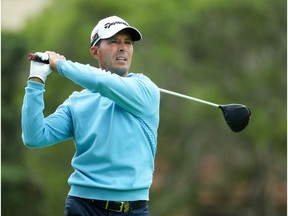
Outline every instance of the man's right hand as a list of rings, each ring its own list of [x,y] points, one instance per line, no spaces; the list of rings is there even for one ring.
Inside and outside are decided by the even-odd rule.
[[[45,83],[46,79],[47,81],[47,77],[52,71],[52,69],[51,69],[49,64],[42,63],[34,61],[31,61],[30,66],[30,72],[29,79],[39,82],[42,81],[42,83]],[[49,58],[48,53],[38,52],[34,54],[38,55],[42,60],[48,60]]]
[[[54,72],[58,72],[57,70],[57,66],[58,62],[62,60],[66,60],[66,58],[64,56],[52,51],[46,51],[46,52],[49,56],[49,62],[50,66],[53,70]]]

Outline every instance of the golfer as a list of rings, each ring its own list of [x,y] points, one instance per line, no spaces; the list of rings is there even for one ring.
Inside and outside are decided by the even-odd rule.
[[[159,123],[159,114],[160,94],[158,88],[149,78],[142,74],[129,72],[133,54],[133,43],[142,39],[141,33],[121,18],[113,16],[99,21],[92,31],[90,39],[90,53],[98,62],[99,68],[66,60],[64,56],[50,51],[35,53],[43,60],[49,60],[49,65],[31,60],[29,80],[27,82],[22,110],[22,138],[25,145],[30,148],[37,148],[46,147],[73,138],[75,146],[75,152],[72,163],[74,170],[68,181],[71,187],[66,200],[65,215],[80,215],[84,216],[97,215],[149,215],[148,203],[154,168],[154,160],[157,143],[157,131]],[[53,71],[83,87],[82,91],[72,93],[66,101],[58,107],[56,111],[47,117],[43,115],[44,104],[43,95],[47,76]]]

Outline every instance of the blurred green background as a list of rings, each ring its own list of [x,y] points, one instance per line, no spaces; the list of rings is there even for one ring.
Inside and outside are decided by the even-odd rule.
[[[161,112],[154,180],[150,196],[150,211],[153,216],[277,216],[286,214],[287,200],[286,194],[287,114],[286,21],[286,1],[282,0],[165,0],[128,0],[118,2],[114,0],[97,1],[87,0],[51,0],[47,7],[18,31],[1,31],[2,45],[1,71],[2,99],[2,162],[1,166],[2,198],[2,216],[28,215],[47,216],[64,215],[64,204],[69,187],[66,180],[73,171],[70,164],[74,151],[72,140],[44,149],[28,149],[21,142],[21,108],[30,64],[27,60],[27,54],[31,52],[51,50],[61,53],[68,59],[86,64],[97,65],[88,52],[90,32],[100,19],[112,15],[118,15],[140,30],[143,35],[143,40],[135,45],[131,71],[147,74],[159,87],[179,92],[220,104],[241,103],[249,106],[252,111],[252,117],[249,125],[243,132],[235,133],[229,129],[220,111],[213,107],[167,95],[161,95]],[[47,79],[45,97],[45,115],[51,114],[73,91],[80,90],[78,86],[54,73]]]

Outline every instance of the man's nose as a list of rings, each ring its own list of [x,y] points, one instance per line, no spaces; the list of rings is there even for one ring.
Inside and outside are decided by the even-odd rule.
[[[118,51],[121,51],[122,52],[126,50],[126,47],[124,41],[122,43],[122,41],[118,43]]]

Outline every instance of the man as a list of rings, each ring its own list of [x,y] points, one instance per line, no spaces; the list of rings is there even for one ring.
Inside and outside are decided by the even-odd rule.
[[[142,37],[140,32],[119,17],[113,16],[101,20],[92,31],[90,43],[90,53],[98,62],[99,68],[72,62],[65,59],[65,57],[54,52],[37,53],[42,60],[49,60],[49,65],[31,60],[29,79],[27,83],[22,110],[22,136],[24,144],[31,148],[45,147],[71,138],[74,140],[76,152],[72,160],[72,165],[75,171],[70,177],[68,181],[71,187],[66,202],[65,215],[149,215],[148,205],[149,195],[149,189],[151,185],[154,168],[154,160],[157,143],[157,131],[159,123],[159,114],[160,94],[156,85],[148,78],[142,74],[128,73],[133,55],[133,41],[139,41]],[[45,118],[43,114],[43,94],[46,79],[52,70],[69,79],[85,89],[80,92],[74,92],[64,103],[60,105],[54,113]]]

